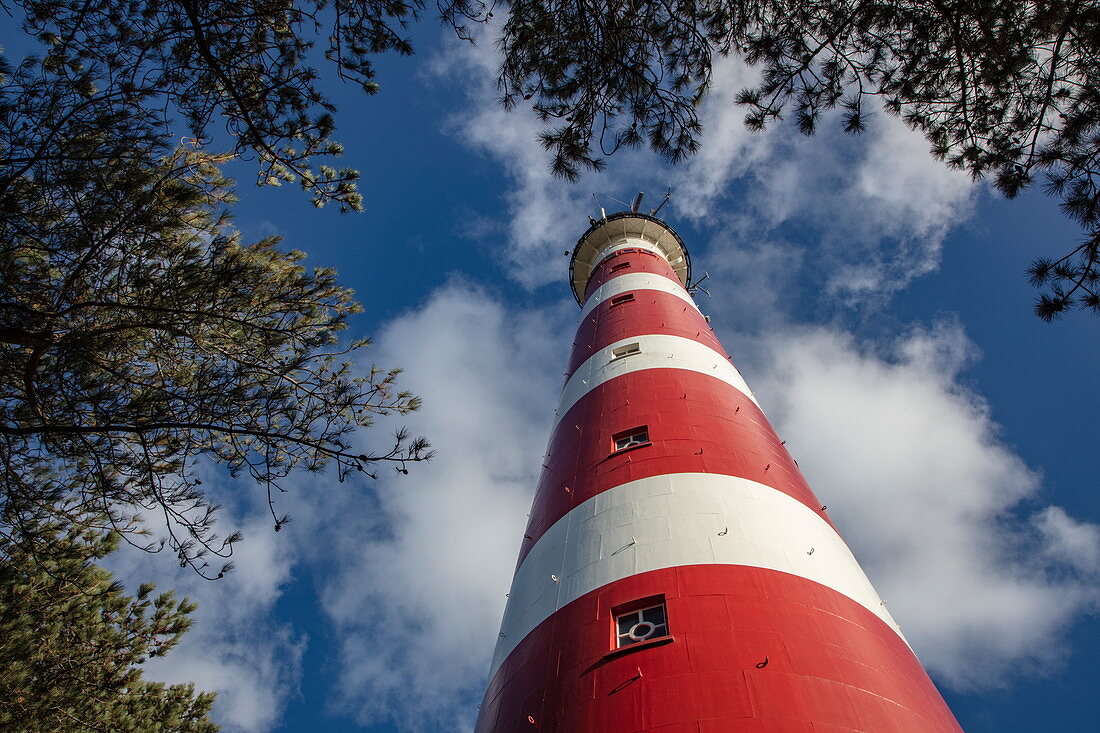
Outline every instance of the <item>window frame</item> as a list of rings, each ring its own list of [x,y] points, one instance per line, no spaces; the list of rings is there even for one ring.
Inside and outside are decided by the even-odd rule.
[[[612,454],[616,454],[653,444],[649,434],[648,425],[641,425],[612,434]],[[626,441],[623,445],[619,446],[619,442]]]
[[[611,625],[611,649],[609,654],[615,654],[674,641],[670,620],[667,600],[664,594],[658,594],[615,605],[610,609]],[[624,637],[630,639],[630,633],[640,623],[650,624],[653,628],[651,634],[643,638],[630,640],[623,644]],[[633,614],[638,620],[627,632],[620,633],[620,620]],[[645,612],[660,608],[663,622],[656,624],[645,618]],[[663,632],[658,632],[663,625]]]

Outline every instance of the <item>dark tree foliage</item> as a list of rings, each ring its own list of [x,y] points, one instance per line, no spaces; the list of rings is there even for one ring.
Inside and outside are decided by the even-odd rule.
[[[97,85],[135,96],[157,117],[162,134],[172,133],[178,112],[194,136],[202,140],[223,122],[239,155],[254,155],[259,162],[258,182],[264,186],[297,181],[318,206],[334,200],[345,210],[362,208],[356,186],[359,173],[351,168],[335,169],[324,162],[342,154],[342,146],[332,139],[334,106],[319,89],[321,55],[332,64],[338,77],[372,95],[378,88],[371,56],[386,52],[410,55],[413,49],[403,33],[423,9],[422,0],[30,0],[10,0],[0,4],[24,11],[23,30],[45,44],[47,69],[85,69]],[[452,0],[439,8],[444,20],[464,35],[463,18],[479,16],[483,7],[477,0]]]
[[[95,520],[73,524],[54,521],[52,513],[32,510],[27,515],[37,547],[31,548],[0,535],[0,729],[7,731],[49,731],[53,733],[214,733],[219,728],[207,717],[215,695],[195,692],[193,684],[167,685],[143,680],[141,665],[148,659],[166,654],[189,627],[195,605],[168,592],[154,597],[152,584],[143,584],[135,597],[128,597],[109,572],[94,564],[118,547],[120,537],[86,528]]]
[[[759,129],[789,113],[803,133],[814,133],[823,112],[840,107],[844,129],[855,134],[864,129],[868,97],[879,97],[884,108],[927,136],[936,157],[977,177],[988,176],[1010,198],[1044,174],[1046,190],[1061,198],[1064,212],[1083,226],[1084,240],[1062,257],[1036,259],[1030,270],[1034,282],[1045,289],[1035,309],[1046,320],[1074,307],[1100,312],[1100,49],[1100,6],[1079,0],[1024,3],[1013,0],[856,1],[850,0],[576,0],[513,0],[501,42],[505,56],[500,77],[506,106],[528,99],[549,126],[542,143],[554,153],[553,170],[574,179],[582,168],[600,168],[601,157],[643,142],[675,161],[696,151],[701,130],[696,110],[709,87],[714,56],[736,54],[762,70],[761,84],[740,94],[750,128]]]
[[[209,575],[207,553],[227,557],[237,536],[221,539],[213,533],[213,507],[204,495],[196,470],[199,459],[213,460],[236,474],[250,474],[272,493],[294,468],[317,469],[334,462],[340,471],[370,471],[385,460],[404,472],[405,462],[429,456],[427,442],[399,432],[390,448],[369,455],[353,448],[350,434],[379,415],[416,409],[419,400],[394,386],[397,370],[360,369],[351,362],[366,342],[344,343],[339,338],[349,316],[360,309],[349,290],[338,285],[333,270],[303,268],[301,252],[282,252],[273,238],[245,245],[223,211],[232,194],[218,167],[225,158],[191,146],[170,150],[161,141],[159,121],[130,89],[97,89],[93,72],[63,68],[51,73],[30,60],[0,87],[0,334],[0,537],[29,548],[42,546],[24,512],[48,506],[54,518],[101,530],[111,529],[153,551],[167,545],[181,562]],[[151,521],[161,526],[159,543],[140,538]],[[276,529],[286,520],[272,511]]]

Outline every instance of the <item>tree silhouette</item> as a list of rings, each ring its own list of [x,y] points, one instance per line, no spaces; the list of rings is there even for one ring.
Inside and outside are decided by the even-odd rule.
[[[26,526],[12,507],[50,506],[57,516],[84,523],[88,517],[153,551],[164,545],[139,538],[151,520],[161,523],[161,538],[182,563],[211,575],[206,554],[227,556],[236,537],[218,538],[213,531],[214,507],[201,489],[196,469],[200,459],[216,461],[235,474],[248,473],[267,488],[276,530],[287,518],[276,515],[271,497],[291,470],[335,463],[342,475],[351,470],[370,472],[382,461],[403,465],[430,456],[426,440],[399,432],[389,448],[371,454],[354,449],[349,436],[377,415],[413,411],[419,400],[394,386],[398,371],[353,364],[365,341],[348,343],[340,338],[348,317],[360,309],[349,291],[338,284],[332,269],[304,269],[301,253],[280,251],[276,238],[245,245],[223,210],[233,195],[218,166],[225,159],[196,147],[169,148],[162,142],[157,117],[122,88],[97,89],[92,72],[61,69],[54,74],[29,61],[0,90],[0,239],[0,528],[15,540]]]
[[[989,177],[1010,198],[1045,174],[1045,190],[1061,198],[1063,211],[1084,228],[1084,239],[1061,257],[1036,259],[1029,271],[1034,284],[1045,288],[1036,305],[1037,314],[1046,321],[1073,307],[1100,313],[1100,189],[1097,184],[1100,129],[1100,7],[1079,0],[1021,3],[1010,0],[960,0],[857,2],[850,0],[668,0],[663,2],[516,0],[502,34],[503,61],[500,78],[506,106],[529,100],[548,127],[541,140],[554,153],[553,171],[572,179],[584,168],[598,169],[615,150],[645,143],[675,162],[695,153],[702,133],[697,111],[711,84],[712,63],[716,56],[735,55],[762,69],[761,83],[739,94],[749,128],[758,129],[789,114],[803,133],[813,134],[825,112],[839,107],[845,131],[863,131],[870,96],[928,138],[934,156],[977,177]]]
[[[58,733],[214,733],[219,728],[207,717],[215,695],[195,692],[193,684],[166,685],[144,680],[140,666],[149,658],[166,655],[192,623],[189,617],[195,606],[186,599],[177,600],[170,591],[153,597],[153,585],[143,583],[135,597],[127,597],[109,572],[94,564],[118,547],[119,536],[87,529],[94,521],[71,524],[54,522],[53,512],[29,510],[25,518],[36,526],[28,533],[40,546],[32,548],[0,536],[0,728],[11,731],[54,731]]]

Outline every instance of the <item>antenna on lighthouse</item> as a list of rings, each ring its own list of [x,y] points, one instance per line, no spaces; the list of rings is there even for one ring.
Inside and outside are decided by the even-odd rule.
[[[657,208],[650,211],[650,215],[656,216],[663,207],[669,200],[671,196],[671,187],[669,187],[661,204]]]
[[[709,297],[713,297],[709,291],[701,286],[702,282],[709,278],[709,272],[705,272],[704,275],[693,283],[688,285],[687,289],[689,293],[693,293],[697,291],[701,291]]]
[[[632,203],[631,207],[631,211],[637,213],[639,209],[641,202],[644,196],[644,192],[639,192],[635,197]]]
[[[597,206],[600,211],[600,216],[601,220],[605,222],[607,221],[607,217],[605,209],[601,204],[597,195],[594,191],[592,194]]]

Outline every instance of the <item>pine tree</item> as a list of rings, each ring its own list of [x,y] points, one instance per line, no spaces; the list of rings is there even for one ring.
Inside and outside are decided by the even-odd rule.
[[[305,269],[300,252],[282,251],[274,237],[246,245],[224,211],[233,191],[218,167],[225,158],[192,146],[170,149],[163,142],[157,116],[142,104],[139,91],[97,87],[92,71],[62,67],[51,73],[32,61],[9,75],[0,96],[0,304],[0,534],[21,541],[37,526],[20,516],[26,507],[51,506],[55,518],[115,531],[153,551],[167,544],[181,562],[209,575],[220,573],[203,556],[228,556],[236,536],[220,539],[212,532],[215,507],[204,494],[195,467],[204,458],[257,479],[271,498],[290,471],[336,465],[342,475],[392,461],[398,469],[428,456],[427,443],[399,431],[391,447],[369,454],[352,448],[351,433],[380,414],[409,412],[419,406],[416,397],[395,388],[396,369],[360,369],[351,362],[367,342],[347,343],[340,334],[359,306],[331,269]],[[160,543],[142,537],[150,520],[160,522]],[[271,507],[276,530],[286,520]]]
[[[1048,320],[1072,307],[1100,311],[1100,6],[1075,0],[1023,3],[1012,0],[964,0],[856,2],[849,0],[672,0],[655,4],[639,0],[514,0],[501,39],[504,55],[500,79],[506,106],[529,100],[549,126],[542,143],[554,153],[553,170],[572,179],[584,168],[600,168],[607,154],[644,143],[676,162],[696,152],[701,132],[697,107],[709,89],[714,57],[733,54],[762,69],[762,83],[739,94],[749,127],[758,129],[789,114],[803,133],[813,134],[826,111],[840,107],[843,129],[856,134],[864,129],[869,97],[878,97],[885,109],[928,137],[932,153],[953,167],[990,179],[1010,198],[1045,174],[1045,190],[1061,198],[1063,211],[1084,227],[1085,239],[1062,257],[1036,259],[1030,271],[1034,283],[1046,288],[1036,306],[1037,315]]]
[[[94,519],[70,525],[52,520],[52,512],[32,512],[34,529],[25,533],[35,548],[0,536],[0,729],[13,732],[58,733],[212,733],[219,729],[208,717],[215,695],[196,692],[191,684],[168,685],[144,680],[141,665],[148,659],[165,655],[191,625],[189,615],[196,607],[186,599],[177,600],[170,591],[154,596],[152,584],[142,584],[135,598],[127,596],[109,572],[95,564],[119,546],[118,534],[103,534],[86,528]]]
[[[86,72],[99,87],[119,93],[155,115],[158,131],[168,138],[182,122],[197,140],[227,132],[235,155],[254,157],[258,162],[257,183],[267,186],[296,181],[318,206],[334,201],[344,210],[361,210],[362,197],[357,190],[358,171],[350,168],[334,169],[328,162],[342,155],[343,147],[333,139],[335,107],[321,90],[319,61],[326,61],[339,79],[370,95],[379,91],[372,56],[383,53],[412,54],[413,47],[403,33],[422,14],[423,0],[150,0],[58,2],[54,0],[16,0],[10,4],[24,10],[23,31],[43,44],[45,68],[55,71],[66,68]],[[485,10],[481,0],[452,0],[438,4],[443,21],[465,37],[464,18],[479,19]]]

